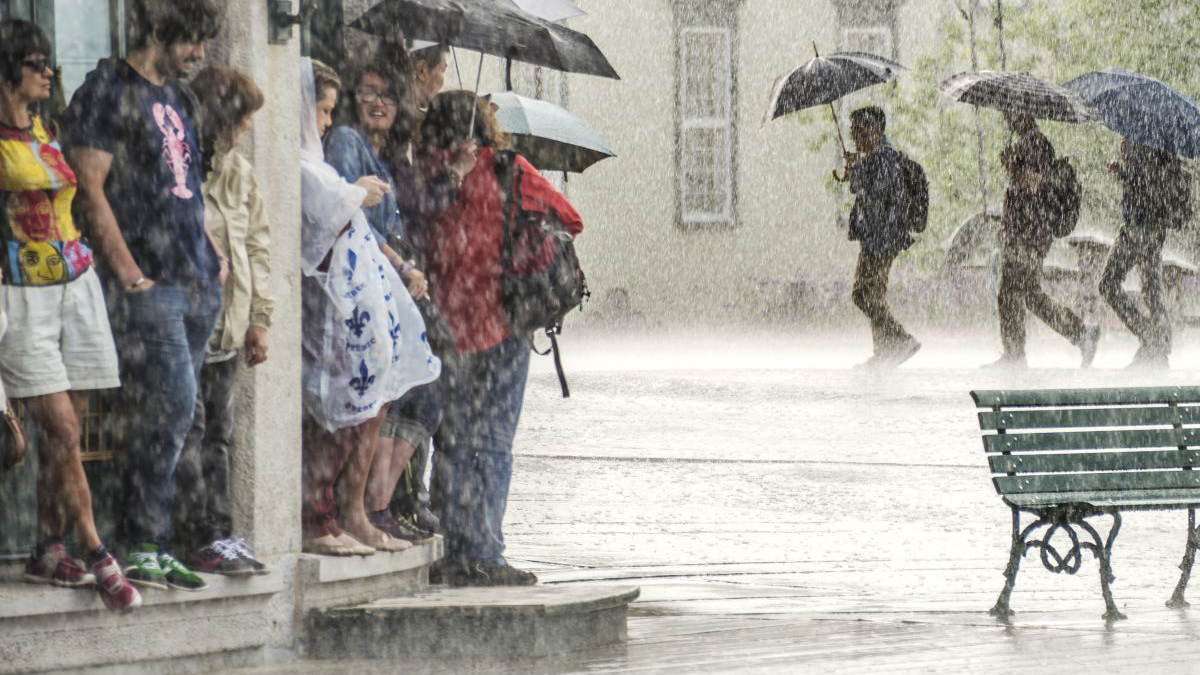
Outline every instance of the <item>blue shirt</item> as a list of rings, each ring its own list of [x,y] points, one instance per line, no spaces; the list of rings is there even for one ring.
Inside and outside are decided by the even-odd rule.
[[[387,167],[374,152],[366,135],[356,128],[349,126],[340,126],[330,132],[325,142],[326,162],[336,169],[340,175],[350,183],[354,183],[364,176],[374,176],[387,183],[390,189],[376,206],[361,208],[378,242],[388,242],[390,237],[405,239],[404,226],[399,214],[396,197],[396,187]]]
[[[124,60],[103,60],[74,94],[63,121],[62,144],[67,147],[93,148],[114,155],[104,189],[127,247],[146,278],[167,286],[216,285],[220,264],[204,229],[204,206],[202,190],[202,158],[192,118],[192,101],[172,80],[159,87],[144,78]]]

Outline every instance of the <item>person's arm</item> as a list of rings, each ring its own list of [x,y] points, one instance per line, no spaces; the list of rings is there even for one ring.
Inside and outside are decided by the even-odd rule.
[[[145,277],[129,250],[104,190],[104,186],[112,165],[113,155],[105,151],[86,147],[74,147],[68,153],[68,158],[77,178],[78,187],[77,198],[81,200],[82,212],[85,218],[90,242],[105,258],[126,292],[142,292],[153,286],[154,281]]]
[[[270,228],[265,212],[265,207],[252,174],[246,178],[251,182],[248,192],[249,224],[246,240],[247,255],[250,264],[251,288],[250,323],[265,329],[270,328],[275,302],[269,294],[268,287],[271,271]]]

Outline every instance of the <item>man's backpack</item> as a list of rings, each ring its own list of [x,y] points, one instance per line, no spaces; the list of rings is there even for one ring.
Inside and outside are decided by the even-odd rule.
[[[1074,231],[1079,219],[1082,202],[1082,188],[1073,166],[1067,157],[1057,157],[1043,175],[1040,193],[1047,228],[1053,236],[1059,238],[1068,236]]]
[[[501,254],[502,305],[512,334],[530,336],[543,330],[550,340],[563,397],[569,397],[569,389],[561,365],[556,336],[561,333],[564,318],[590,295],[573,243],[573,237],[552,213],[529,212],[523,209],[520,191],[523,169],[516,164],[516,154],[510,151],[496,153],[496,172],[504,204],[503,234]]]
[[[1167,226],[1171,229],[1182,229],[1192,218],[1194,214],[1193,195],[1193,177],[1191,173],[1186,167],[1180,166],[1177,171],[1171,177],[1168,185],[1167,204]]]
[[[916,233],[923,232],[927,226],[929,203],[929,196],[928,183],[924,169],[920,164],[903,153],[898,153],[900,157],[899,164],[902,176],[904,192],[906,197],[903,215],[903,220],[909,232]]]

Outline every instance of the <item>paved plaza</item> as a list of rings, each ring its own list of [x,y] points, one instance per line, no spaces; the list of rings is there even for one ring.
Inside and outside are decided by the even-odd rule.
[[[609,650],[520,663],[356,663],[360,673],[1019,673],[1200,673],[1200,587],[1193,587],[1194,610],[1169,610],[1163,605],[1177,580],[1187,513],[1129,513],[1114,549],[1114,595],[1129,620],[1105,625],[1096,564],[1089,556],[1077,577],[1049,574],[1032,555],[1025,560],[1012,602],[1017,614],[1008,626],[986,615],[1003,583],[1011,518],[989,482],[970,388],[1073,387],[1196,384],[1197,349],[1185,345],[1172,372],[1134,375],[1116,368],[1132,355],[1133,343],[1111,338],[1103,344],[1097,370],[1070,369],[1075,353],[1063,343],[1035,342],[1033,370],[1025,374],[978,370],[992,355],[984,338],[977,349],[962,349],[960,340],[932,340],[911,365],[885,376],[849,369],[866,352],[860,340],[799,342],[785,337],[708,338],[688,342],[648,337],[605,339],[586,336],[563,342],[573,398],[561,400],[547,358],[536,362],[523,418],[506,529],[512,561],[535,570],[545,584],[640,584],[642,597],[630,607],[628,643]],[[348,672],[345,664],[307,663],[303,673]]]

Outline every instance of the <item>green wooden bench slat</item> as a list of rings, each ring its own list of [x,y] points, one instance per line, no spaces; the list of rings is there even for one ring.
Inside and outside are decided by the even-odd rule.
[[[1032,509],[1079,503],[1089,504],[1100,507],[1113,507],[1123,510],[1151,510],[1200,504],[1200,490],[1192,489],[1168,489],[1166,490],[1139,490],[1092,492],[1083,491],[1069,492],[1009,494],[1003,497],[1006,502],[1014,506]]]
[[[989,434],[982,437],[986,452],[1011,452],[1057,450],[1073,450],[1169,447],[1200,444],[1200,429],[1191,428],[1187,429],[1143,429],[1015,434]]]
[[[1200,487],[1200,471],[1180,471],[1050,474],[994,477],[993,481],[999,494],[1063,492],[1138,490]]]
[[[999,412],[987,411],[978,413],[980,430],[1049,429],[1064,427],[1099,427],[1171,425],[1175,424],[1190,425],[1200,424],[1200,406],[1181,406],[1173,409],[1164,405],[1151,407],[1092,408],[1052,410],[1007,410]]]
[[[992,472],[1000,474],[1013,473],[1021,474],[1036,473],[1073,473],[1089,471],[1119,471],[1177,469],[1184,467],[1200,467],[1200,449],[1176,450],[1161,451],[1052,454],[990,455],[989,462]]]
[[[1004,390],[972,390],[971,395],[978,407],[1039,406],[1102,405],[1177,403],[1200,403],[1200,386],[1179,387],[1109,388],[1087,389]]]

